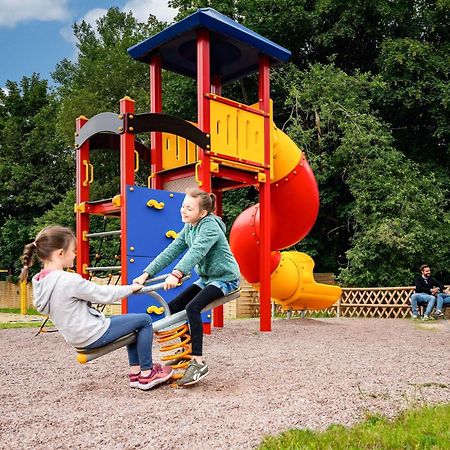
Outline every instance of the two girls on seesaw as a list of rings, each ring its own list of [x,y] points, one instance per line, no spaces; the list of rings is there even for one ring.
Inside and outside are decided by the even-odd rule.
[[[35,253],[44,266],[33,278],[33,303],[39,312],[48,315],[68,343],[75,347],[87,350],[104,346],[132,332],[137,332],[137,341],[127,345],[130,387],[148,390],[170,379],[173,373],[171,365],[163,366],[152,361],[152,321],[148,314],[126,314],[107,318],[100,312],[92,307],[90,303],[109,304],[139,291],[147,279],[165,268],[187,249],[186,253],[165,280],[164,289],[175,288],[183,276],[195,267],[200,279],[186,289],[168,304],[172,314],[186,309],[192,341],[192,359],[183,376],[176,384],[183,386],[195,384],[208,374],[208,367],[202,359],[203,330],[200,311],[212,301],[238,289],[240,281],[239,269],[225,235],[225,226],[220,218],[213,214],[215,207],[215,195],[196,189],[192,189],[187,192],[181,208],[181,218],[185,225],[175,240],[128,286],[118,286],[98,285],[83,278],[77,274],[63,270],[73,267],[76,256],[76,237],[70,229],[59,226],[47,227],[40,231],[33,242],[25,246],[22,258],[23,264],[20,280],[26,280]]]

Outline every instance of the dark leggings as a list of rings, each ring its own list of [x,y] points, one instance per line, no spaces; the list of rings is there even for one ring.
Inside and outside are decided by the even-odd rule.
[[[213,285],[209,285],[202,289],[198,286],[194,284],[186,289],[176,297],[169,303],[170,311],[173,314],[186,309],[192,342],[192,355],[197,356],[202,356],[203,332],[203,326],[201,316],[201,312],[203,308],[213,301],[224,296],[222,290]]]

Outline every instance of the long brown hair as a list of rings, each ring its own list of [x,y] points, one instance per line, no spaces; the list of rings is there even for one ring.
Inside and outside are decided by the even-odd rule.
[[[214,194],[206,192],[196,188],[190,188],[186,189],[186,195],[195,198],[199,198],[199,205],[201,210],[206,210],[208,214],[213,213],[216,208],[216,197]]]
[[[25,281],[28,277],[29,268],[35,263],[34,252],[41,261],[48,260],[53,252],[60,249],[67,250],[72,242],[76,239],[75,235],[71,229],[60,226],[49,226],[41,230],[37,235],[34,241],[24,246],[24,250],[21,258],[23,265],[20,277],[20,281]]]

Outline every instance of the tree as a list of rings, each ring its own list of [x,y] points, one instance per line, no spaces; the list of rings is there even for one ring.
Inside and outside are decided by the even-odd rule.
[[[73,160],[71,156],[71,150],[65,147],[55,128],[58,106],[53,95],[49,93],[46,81],[34,74],[30,77],[23,77],[20,83],[8,81],[6,85],[6,91],[0,92],[0,232],[0,266],[11,268],[22,250],[25,238],[30,238],[29,227],[35,217],[39,217],[61,199],[67,190],[72,187]]]
[[[449,82],[450,66],[449,54],[450,50],[450,43],[439,45],[421,42],[414,39],[406,39],[385,40],[381,48],[381,54],[377,61],[381,75],[386,85],[377,101],[379,109],[387,121],[391,123],[398,147],[408,156],[423,163],[424,170],[435,170],[432,166],[441,168],[441,176],[449,177],[450,149],[449,143],[450,133],[450,86]]]
[[[151,15],[146,23],[139,23],[131,13],[125,13],[116,8],[110,8],[106,15],[99,19],[95,28],[85,22],[74,25],[74,32],[79,52],[76,62],[64,60],[58,65],[52,76],[58,84],[58,93],[61,99],[61,106],[58,118],[58,127],[65,138],[66,145],[73,145],[73,136],[75,129],[75,119],[81,115],[92,117],[96,114],[107,111],[118,112],[120,99],[127,95],[134,99],[137,112],[149,111],[149,71],[147,65],[133,60],[127,53],[127,49],[144,39],[162,30],[166,24],[159,22]],[[174,74],[164,72],[164,112],[173,113],[180,117],[192,119],[192,111],[195,111],[195,88],[192,80],[184,79]],[[118,194],[119,176],[119,152],[106,150],[100,152],[92,151],[92,161],[95,168],[96,179],[92,187],[92,198],[107,198]],[[148,136],[141,135],[138,137],[148,144]],[[148,173],[143,177],[147,180]]]
[[[299,73],[299,78],[293,86],[288,102],[294,110],[290,132],[293,138],[305,149],[319,180],[319,189],[326,205],[311,236],[319,242],[322,237],[322,252],[326,253],[327,240],[323,238],[335,234],[340,235],[335,243],[341,241],[342,245],[330,260],[338,261],[346,253],[347,263],[340,273],[340,279],[347,285],[362,286],[409,285],[414,271],[423,260],[432,260],[437,271],[445,271],[448,258],[445,250],[450,237],[449,225],[450,216],[446,211],[448,188],[444,180],[440,180],[431,172],[424,175],[417,164],[409,160],[393,146],[394,141],[388,126],[377,115],[368,99],[375,97],[370,93],[384,88],[381,78],[362,74],[350,76],[332,66],[313,65],[308,72]]]

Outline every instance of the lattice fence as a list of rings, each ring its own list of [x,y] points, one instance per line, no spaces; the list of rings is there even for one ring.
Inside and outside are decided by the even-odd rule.
[[[348,317],[387,318],[404,318],[410,316],[410,296],[414,291],[414,287],[383,287],[381,288],[343,288],[343,293],[340,299],[331,307],[325,310],[315,311],[293,311],[288,314],[295,316],[309,316],[317,314],[322,314],[327,316]],[[277,308],[276,312],[281,312]]]
[[[404,287],[364,288],[343,288],[343,293],[340,299],[331,307],[325,310],[315,311],[290,311],[288,315],[297,316],[311,316],[317,314],[328,316],[347,317],[382,318],[404,318],[410,316],[410,306],[409,297],[414,291],[414,286]],[[243,294],[240,298],[226,306],[225,314],[227,318],[246,317],[259,317],[259,299],[258,292],[250,285],[243,283]],[[0,282],[0,307],[5,308],[20,307],[19,292],[18,286],[7,282]],[[120,305],[110,305],[105,312],[109,314],[120,314]],[[273,309],[274,314],[286,314],[276,304]],[[29,284],[28,307],[32,305],[31,296],[32,298],[31,286]],[[106,280],[99,280],[100,283],[106,283]]]
[[[389,288],[344,288],[342,296],[334,307],[336,308],[336,315],[346,317],[360,317],[395,318],[402,318],[409,317],[410,313],[410,296],[414,291],[414,287],[391,287]]]

